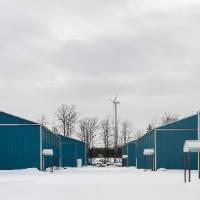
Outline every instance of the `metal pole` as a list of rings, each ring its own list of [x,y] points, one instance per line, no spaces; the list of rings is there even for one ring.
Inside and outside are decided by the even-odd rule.
[[[198,169],[199,178],[200,180],[200,166]],[[199,159],[200,158],[200,154],[199,152],[198,155]],[[200,159],[199,160],[199,167],[200,165]]]
[[[186,153],[184,153],[184,181],[186,184]]]
[[[129,152],[128,149],[129,151],[128,147],[128,143],[127,145],[127,167],[129,167]]]
[[[155,129],[154,132],[154,161],[155,159],[154,163],[155,167],[155,172],[157,169],[157,129]]]
[[[189,177],[189,182],[191,182],[191,173],[190,160],[190,153],[188,151],[188,163]]]
[[[118,128],[117,113],[117,103],[115,100],[114,105],[115,118],[114,122],[115,120],[115,132],[114,136],[115,134],[114,138],[115,136],[114,141],[114,163],[116,163],[117,153],[117,147],[118,133]]]
[[[198,128],[198,140],[200,140],[200,111],[198,111],[197,114],[198,122],[198,126],[197,124]],[[200,153],[198,153],[198,166],[199,176],[199,180],[200,178]]]
[[[43,136],[42,125],[40,125],[40,170],[43,171]]]
[[[144,171],[146,171],[147,166],[146,168],[147,163],[146,165],[147,159],[146,161],[147,157],[145,154],[144,158],[145,156],[145,162]]]
[[[87,143],[85,143],[85,166],[87,166]]]

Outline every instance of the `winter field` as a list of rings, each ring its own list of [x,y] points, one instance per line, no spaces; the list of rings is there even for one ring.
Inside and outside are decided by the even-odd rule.
[[[197,172],[192,172],[192,182],[185,184],[183,181],[183,171],[161,171],[155,172],[139,170],[132,168],[78,168],[74,169],[59,170],[53,173],[47,172],[40,172],[35,169],[14,171],[0,171],[0,200],[67,200],[65,199],[72,200],[100,200],[108,199],[123,200],[127,199],[144,200],[148,199],[157,200],[196,200],[200,198],[200,182],[197,178]]]

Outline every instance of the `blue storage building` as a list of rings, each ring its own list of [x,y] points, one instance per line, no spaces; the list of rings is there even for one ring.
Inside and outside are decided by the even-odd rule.
[[[125,167],[136,166],[136,143],[137,145],[136,141],[132,141],[126,144],[122,147],[122,166]]]
[[[76,140],[72,138],[65,137],[61,135],[58,136],[61,138],[61,158],[62,156],[61,165],[63,167],[75,167],[77,166],[77,162],[78,160],[81,164],[82,165],[86,166],[87,164],[87,152],[88,154],[87,148],[87,144],[83,142]]]
[[[65,137],[54,133],[45,127],[40,124],[3,112],[0,112],[0,170],[20,169],[31,168],[37,168],[40,170],[52,166],[77,167],[77,160],[81,161],[82,165],[86,165],[87,155],[87,145],[80,141],[70,138]],[[43,156],[43,149],[53,149],[53,157]]]
[[[156,128],[150,132],[147,133],[136,141],[134,141],[136,144],[136,150],[133,149],[131,153],[128,150],[128,160],[132,159],[132,154],[136,153],[136,167],[140,169],[145,169],[145,158],[143,154],[144,149],[154,149],[155,155],[155,162],[154,164],[156,169],[162,168],[171,169],[184,169],[183,158],[183,147],[186,140],[195,140],[200,139],[200,113],[196,114],[191,116],[162,126]],[[191,156],[191,169],[198,169],[198,155],[194,153]],[[150,156],[146,161],[147,168],[152,168],[152,159]],[[126,144],[122,149],[127,149]]]

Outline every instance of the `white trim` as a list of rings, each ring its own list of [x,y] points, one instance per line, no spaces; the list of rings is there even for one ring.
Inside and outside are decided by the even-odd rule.
[[[40,126],[40,124],[0,124],[0,126]]]
[[[192,117],[196,116],[196,114],[192,114],[194,115],[189,116],[179,119],[176,120],[168,123],[160,126],[155,129],[158,129],[165,126],[178,122],[186,119]]]
[[[40,169],[42,172],[43,168],[43,161],[42,148],[42,138],[43,140],[42,135],[43,137],[42,129],[42,125],[40,125]]]
[[[156,130],[161,131],[196,131],[198,129],[157,129],[156,127]]]
[[[87,166],[87,143],[85,143],[85,166]]]
[[[62,166],[62,138],[60,137],[59,136],[60,142],[59,146],[60,144],[60,163],[59,164],[61,168]]]
[[[137,143],[136,141],[136,146],[135,157],[136,169],[137,167]]]
[[[154,132],[154,142],[155,156],[154,154],[155,158],[155,170],[157,170],[157,136],[156,138],[157,133],[157,129],[155,129]]]
[[[127,167],[129,167],[129,148],[128,147],[129,145],[127,143]]]

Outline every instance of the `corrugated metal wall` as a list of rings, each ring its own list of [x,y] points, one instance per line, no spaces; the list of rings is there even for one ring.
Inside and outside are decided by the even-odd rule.
[[[60,136],[62,139],[62,166],[65,167],[76,167],[77,165],[77,159],[81,159],[83,165],[87,165],[87,145],[84,143],[80,141],[70,138],[62,136]]]
[[[128,158],[122,158],[122,166],[126,167],[135,166],[136,166],[136,142],[134,141],[135,142],[130,142],[123,146],[122,149],[122,155],[128,155]]]
[[[128,143],[128,149],[127,147],[128,153],[128,161],[127,165],[130,166],[136,166],[136,142],[132,142]]]
[[[153,148],[154,150],[154,131],[148,133],[137,141],[137,168],[142,169],[146,168],[145,167],[145,158],[143,154],[145,148],[146,149]],[[149,170],[150,169],[152,168],[152,161],[151,157],[147,157],[147,161],[146,166]]]
[[[45,168],[52,166],[60,166],[61,161],[66,162],[66,165],[75,167],[77,164],[77,159],[82,159],[83,165],[87,163],[87,153],[86,144],[80,141],[55,134],[46,128],[36,123],[30,121],[4,112],[0,112],[0,169],[18,169],[31,168],[35,167],[39,169],[43,163]],[[41,161],[41,155],[43,154],[39,151],[43,149],[53,149],[54,153],[53,160],[51,157],[45,156],[42,163]]]
[[[123,158],[124,155],[127,155],[128,157],[128,153],[127,150],[128,144],[124,144],[126,145],[122,146],[122,165],[123,167],[127,167],[128,165],[128,158]]]
[[[161,127],[156,130],[157,152],[157,168],[176,169],[182,169],[184,168],[183,161],[183,147],[186,139],[187,140],[194,140],[198,139],[197,127],[198,125],[197,119],[197,115],[195,115],[187,118]],[[197,154],[193,153],[192,155],[191,153],[191,168],[193,169],[197,169]]]
[[[46,128],[44,127],[42,127],[42,148],[45,149],[53,149],[54,154],[53,157],[53,162],[51,157],[45,156],[44,161],[44,167],[46,168],[52,166],[53,163],[53,166],[60,166],[60,138],[55,134]]]
[[[40,168],[40,135],[39,133],[40,127],[35,125],[20,125],[4,126],[0,125],[0,169],[3,170],[17,169],[34,168]]]

